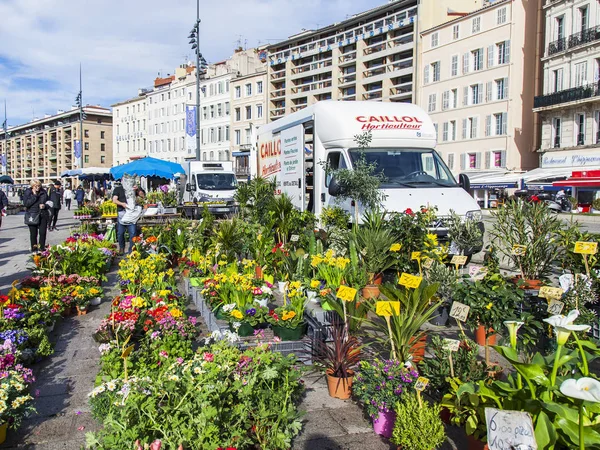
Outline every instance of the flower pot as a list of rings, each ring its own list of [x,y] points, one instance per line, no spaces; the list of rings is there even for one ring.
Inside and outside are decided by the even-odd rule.
[[[236,331],[231,324],[229,326],[230,330],[235,332],[241,337],[246,337],[254,335],[254,328],[249,324],[245,322],[241,322],[241,323],[240,327]]]
[[[87,313],[87,307],[88,306],[84,307],[77,306],[77,315],[79,316],[88,314]]]
[[[413,358],[412,362],[417,364],[423,359],[425,351],[427,337],[424,334],[419,340],[415,342],[414,337],[409,340],[412,345],[409,351],[412,354]]]
[[[374,299],[379,297],[380,295],[380,289],[378,285],[376,284],[369,284],[371,285],[366,285],[362,290],[361,294],[363,298],[368,299]]]
[[[62,314],[63,317],[68,317],[72,315],[73,313],[72,309],[73,310],[72,306],[69,306],[65,307],[61,314]]]
[[[52,332],[54,330],[55,326],[55,322],[53,320],[50,325],[46,325],[46,333],[48,334]]]
[[[299,341],[306,333],[308,324],[304,323],[295,328],[289,328],[278,326],[274,326],[272,327],[274,335],[278,337],[283,341]]]
[[[287,282],[283,281],[279,281],[278,284],[278,288],[281,293],[284,294],[286,289]]]
[[[332,376],[333,371],[331,369],[327,369],[326,378],[327,376],[327,382],[329,393],[331,397],[340,399],[345,400],[350,398],[351,394],[351,390],[353,379],[354,374],[351,370],[347,372],[351,375],[347,378],[340,378]]]
[[[467,435],[468,450],[489,450],[488,444],[480,441],[472,436],[473,435]]]
[[[483,346],[485,346],[485,329],[483,325],[480,325],[477,329],[475,333],[475,339],[477,344]],[[488,337],[488,345],[496,345],[496,334],[493,334]],[[493,332],[494,330],[490,328],[491,329],[487,330]]]
[[[218,320],[227,320],[228,317],[221,306],[220,306],[214,310],[215,318]]]
[[[376,275],[372,275],[373,284],[377,285],[381,285],[383,282],[383,275],[384,274],[380,273]]]
[[[519,275],[516,276],[510,279],[514,284],[518,284],[522,279],[523,283],[520,287],[521,289],[530,290],[538,290],[542,287],[543,283],[543,281],[534,279],[533,280],[529,279],[524,279]]]
[[[435,316],[431,319],[430,323],[437,326],[446,326],[448,322],[449,318],[449,314],[448,307],[446,306],[440,306],[437,310]]]
[[[309,302],[316,303],[317,301],[317,293],[309,290],[308,292],[307,290],[307,298]]]
[[[99,331],[95,332],[92,336],[94,340],[98,343],[107,343],[111,341],[113,337],[111,332],[108,330],[102,330],[104,331]]]
[[[378,417],[374,419],[373,424],[374,431],[376,434],[384,436],[386,438],[391,438],[396,419],[396,412],[392,410],[387,412],[380,410],[378,414]]]
[[[93,306],[99,306],[101,303],[102,302],[102,298],[100,297],[96,297],[92,299],[91,300],[90,304]]]
[[[2,444],[5,442],[6,438],[8,422],[4,422],[1,426],[0,424],[0,444]]]
[[[444,407],[443,406],[440,410],[440,417],[443,423],[447,425],[450,425],[452,416],[454,415],[450,412],[450,410]]]
[[[255,266],[255,274],[256,278],[262,280],[264,275],[263,272],[263,270],[261,266]]]

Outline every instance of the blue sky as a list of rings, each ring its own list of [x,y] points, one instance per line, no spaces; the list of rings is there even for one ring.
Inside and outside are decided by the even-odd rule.
[[[194,57],[187,38],[195,20],[196,0],[102,0],[0,0],[0,102],[7,101],[9,125],[17,125],[72,106],[78,91],[79,63],[83,66],[84,103],[106,106],[136,95],[139,87],[150,87],[158,73],[172,73],[175,67]],[[306,29],[315,29],[344,19],[350,15],[384,4],[388,0],[225,0],[213,1],[201,0],[201,49],[208,62],[220,61],[231,55],[239,40],[249,48],[275,42]],[[3,104],[0,108],[0,124],[4,119]]]

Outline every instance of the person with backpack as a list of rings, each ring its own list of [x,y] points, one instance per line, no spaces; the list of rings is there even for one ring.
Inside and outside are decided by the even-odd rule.
[[[80,185],[79,185],[76,190],[75,194],[75,198],[77,202],[78,206],[78,208],[82,208],[84,203],[85,193],[84,188]]]
[[[31,181],[30,187],[25,190],[23,198],[23,202],[26,209],[25,218],[25,223],[29,228],[30,236],[31,252],[34,253],[45,249],[46,243],[46,235],[49,217],[46,205],[48,200],[48,196],[40,181],[36,179]]]

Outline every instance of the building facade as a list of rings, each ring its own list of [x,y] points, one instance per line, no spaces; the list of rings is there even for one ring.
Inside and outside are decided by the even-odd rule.
[[[402,102],[412,102],[415,84],[413,68],[416,64],[416,32],[451,19],[454,11],[470,11],[482,4],[480,0],[397,0],[356,15],[344,21],[316,30],[305,31],[267,48],[268,70],[269,121],[274,120],[321,100],[368,100]],[[418,15],[419,8],[423,13]]]
[[[232,120],[231,148],[235,163],[235,169],[237,177],[242,180],[248,178],[250,174],[249,158],[253,132],[252,128],[265,124],[267,120],[267,74],[265,70],[250,75],[238,77],[232,80],[231,84]]]
[[[597,0],[544,0],[543,8],[545,23],[543,65],[543,94],[535,98],[534,111],[539,114],[542,126],[540,152],[542,153],[541,166],[548,169],[561,168],[576,170],[595,168],[600,169],[600,4]]]
[[[148,116],[146,91],[141,89],[137,97],[112,105],[113,109],[113,165],[121,165],[144,156],[147,154],[148,141],[147,140],[147,125]]]
[[[520,172],[537,167],[538,157],[534,152],[535,126],[532,113],[533,101],[538,86],[539,44],[537,37],[538,2],[517,2],[509,0],[499,0],[445,24],[421,32],[423,50],[419,69],[420,77],[418,102],[430,115],[438,130],[438,143],[437,150],[454,173],[466,172],[479,181],[473,184],[485,184],[487,178],[508,172]],[[481,200],[487,195],[487,189],[475,189],[475,197]]]
[[[79,109],[74,108],[69,111],[58,111],[56,115],[48,115],[42,119],[38,119],[23,125],[15,126],[8,129],[8,136],[4,136],[4,132],[0,129],[0,153],[7,156],[7,174],[12,177],[16,184],[27,184],[35,178],[46,184],[60,178],[62,172],[77,168],[77,161],[74,155],[74,144],[80,137]],[[113,158],[112,115],[109,109],[96,106],[84,106],[85,117],[83,124],[83,167],[111,167]]]

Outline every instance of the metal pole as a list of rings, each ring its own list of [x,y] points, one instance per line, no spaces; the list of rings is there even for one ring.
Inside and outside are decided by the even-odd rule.
[[[84,160],[83,156],[84,146],[83,139],[84,135],[83,130],[83,109],[82,86],[82,76],[81,63],[80,66],[80,112],[79,110],[80,116],[80,154],[78,164],[78,168],[83,168],[83,160]]]
[[[199,6],[200,0],[197,0],[197,9],[196,32],[196,42],[197,46],[196,51],[196,160],[199,161],[201,160],[201,156],[200,147],[201,143],[200,134],[200,94],[201,96],[200,87],[200,57],[199,26],[200,22],[199,11]]]

